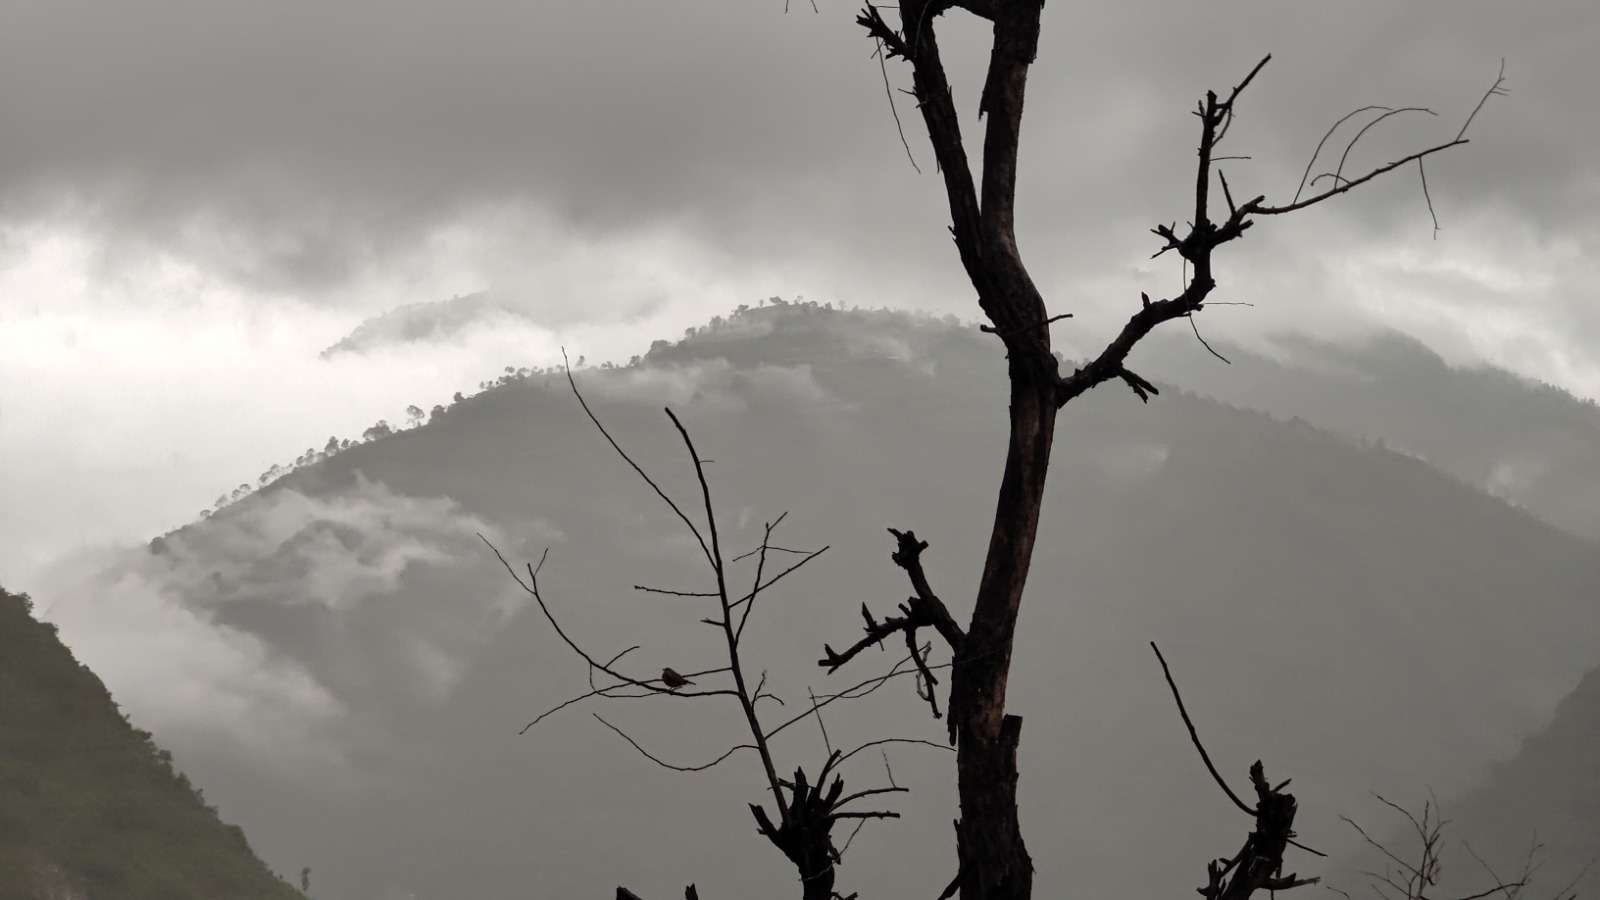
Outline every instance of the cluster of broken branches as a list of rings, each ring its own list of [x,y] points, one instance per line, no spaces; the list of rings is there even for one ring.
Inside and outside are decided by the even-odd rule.
[[[847,809],[854,802],[907,789],[895,784],[885,756],[890,785],[846,793],[839,767],[862,751],[894,743],[938,744],[914,738],[875,739],[848,750],[834,748],[823,722],[822,709],[836,702],[864,697],[900,676],[915,675],[931,686],[934,678],[924,648],[908,643],[909,654],[884,672],[828,695],[809,692],[810,706],[774,724],[765,723],[758,708],[764,699],[784,707],[784,701],[767,687],[765,672],[751,685],[741,652],[745,629],[762,594],[830,549],[800,550],[774,544],[774,533],[788,514],[765,524],[759,545],[746,553],[727,559],[703,459],[687,429],[670,408],[665,411],[689,456],[700,488],[700,522],[686,512],[614,439],[588,405],[568,368],[568,383],[587,416],[611,447],[639,476],[693,536],[712,583],[705,590],[683,590],[634,585],[642,593],[714,602],[715,614],[698,620],[721,631],[726,654],[719,665],[679,672],[668,666],[655,678],[625,672],[625,658],[642,647],[634,645],[603,659],[577,642],[555,616],[539,583],[548,550],[521,574],[495,547],[483,538],[507,572],[533,600],[558,637],[587,666],[589,690],[570,697],[534,718],[522,730],[522,734],[557,712],[587,700],[678,699],[724,697],[737,701],[748,727],[749,741],[734,744],[709,762],[683,765],[663,760],[626,731],[595,713],[595,718],[655,764],[679,772],[697,772],[715,767],[741,751],[754,751],[759,757],[776,812],[777,822],[760,804],[749,804],[759,831],[797,867],[805,900],[834,900],[835,867],[842,861],[844,849],[834,846],[832,828],[838,821],[855,820],[858,828],[869,819],[898,818],[896,811]],[[818,724],[828,754],[814,778],[797,766],[791,779],[780,778],[771,745],[775,736],[808,719]],[[732,587],[733,567],[744,561],[754,570],[747,589]],[[619,887],[619,897],[632,894]]]
[[[943,638],[955,653],[959,653],[963,633],[943,603],[932,590],[921,564],[921,554],[929,545],[917,539],[914,532],[901,532],[890,527],[889,531],[896,539],[898,545],[891,558],[901,568],[907,572],[915,592],[899,608],[903,615],[878,621],[864,603],[861,610],[865,623],[865,636],[841,653],[824,644],[824,658],[818,661],[831,674],[868,647],[881,646],[885,639],[897,633],[903,634],[910,658],[919,673],[919,695],[928,703],[935,718],[941,717],[934,687],[939,683],[927,660],[928,647],[917,643],[917,629],[930,626]],[[951,725],[951,742],[956,739]]]

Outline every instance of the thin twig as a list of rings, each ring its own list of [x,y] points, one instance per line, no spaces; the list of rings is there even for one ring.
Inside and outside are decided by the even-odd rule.
[[[788,553],[796,555],[804,555],[814,552],[811,551],[788,548],[775,545],[771,545],[765,548],[770,552],[779,552]],[[758,547],[757,548],[730,559],[730,563],[740,562],[745,559],[757,555],[762,548]]]
[[[847,752],[841,754],[839,761],[841,763],[849,759],[858,753],[870,748],[891,744],[911,744],[927,746],[949,752],[955,752],[953,748],[945,744],[918,738],[884,738],[867,742]],[[893,775],[891,769],[888,774],[892,785],[893,783]],[[886,753],[884,757],[886,769],[888,765]]]
[[[1457,141],[1463,137],[1478,113],[1484,106],[1489,96],[1505,96],[1510,92],[1503,87],[1505,79],[1505,61],[1503,57],[1500,62],[1500,68],[1495,81],[1491,87],[1481,98],[1467,118],[1457,136]]]
[[[741,749],[758,749],[754,744],[742,744],[736,745],[712,761],[701,765],[679,765],[667,762],[652,754],[626,733],[597,714],[591,714],[600,722],[622,737],[642,755],[664,768],[682,772],[698,772],[714,767],[727,759]]]
[[[834,756],[834,752],[822,716],[821,716],[817,698],[813,690],[808,686],[808,693],[812,703],[811,710],[811,714],[815,716],[825,747],[825,750],[831,760]]]
[[[1300,183],[1294,196],[1294,202],[1298,201],[1317,159],[1326,143],[1341,124],[1360,113],[1372,110],[1389,110],[1389,107],[1372,105],[1362,107],[1349,113],[1334,123],[1322,137],[1308,162]]]
[[[856,836],[866,824],[867,819],[858,819],[855,826],[843,844],[838,850],[836,856],[836,860],[841,861]]]
[[[1044,328],[1055,322],[1074,317],[1072,313],[1063,313],[1048,318],[1032,325],[1027,325],[1002,333],[992,325],[980,324],[978,329],[986,333],[996,334],[1003,339],[1039,328]]]
[[[586,415],[622,459],[632,468],[684,523],[695,537],[708,563],[713,563],[711,551],[700,531],[676,503],[664,491],[620,446],[602,424],[592,411],[577,386],[563,347],[562,351],[566,376],[572,391]]]
[[[740,621],[735,633],[736,637],[741,637],[751,613],[755,606],[755,597],[763,590],[762,579],[772,534],[787,516],[787,510],[772,522],[765,525],[763,539],[759,548],[759,554],[752,588],[748,596],[749,601],[742,611]],[[800,561],[797,566],[809,561],[810,556]]]
[[[1387,110],[1360,129],[1347,145],[1332,176],[1337,184],[1342,179],[1342,172],[1345,164],[1356,143],[1372,128],[1388,118],[1407,112],[1422,112],[1432,116],[1438,116],[1433,110],[1419,107],[1406,107]],[[1313,179],[1313,187],[1317,179]]]
[[[1425,161],[1420,158],[1417,162],[1422,190],[1432,223],[1433,233],[1433,239],[1437,241],[1440,225],[1431,199],[1431,195],[1428,187],[1425,169]]]
[[[730,610],[751,601],[756,594],[765,590],[828,550],[831,549],[831,544],[815,551],[808,552],[802,559],[783,570],[766,582],[760,585],[757,590],[745,594],[738,599],[733,601],[729,604]]]
[[[818,708],[825,707],[838,700],[857,699],[875,691],[890,679],[900,676],[917,673],[917,668],[906,669],[900,668],[910,661],[910,657],[906,657],[897,662],[889,672],[862,681],[835,694],[821,696]],[[785,729],[811,715],[812,711],[808,710],[780,723],[767,731],[763,737],[770,739]],[[930,668],[948,668],[950,663],[931,666]]]
[[[1200,342],[1211,354],[1225,363],[1231,365],[1231,361],[1222,355],[1217,351],[1201,336],[1195,323],[1193,312],[1185,317],[1190,321],[1195,336]]]
[[[1406,164],[1453,147],[1466,144],[1467,140],[1458,138],[1447,143],[1438,145],[1406,156],[1400,159],[1370,171],[1359,178],[1341,183],[1318,195],[1279,207],[1264,206],[1254,201],[1241,208],[1251,213],[1262,215],[1278,215],[1305,208],[1346,192],[1377,177]]]
[[[660,679],[640,680],[624,675],[607,664],[602,664],[570,638],[550,611],[538,589],[537,576],[548,556],[548,548],[541,556],[538,566],[528,565],[529,581],[525,583],[497,548],[480,533],[480,537],[523,590],[533,596],[544,615],[563,642],[588,663],[591,667],[615,678],[620,682],[642,688],[653,692],[682,697],[697,696],[709,696],[734,693],[725,689],[690,692],[675,692],[663,687],[657,687],[654,683]]]
[[[882,39],[876,39],[876,56],[879,60],[882,77],[885,90],[900,139],[905,150],[908,160],[913,166],[914,170],[920,175],[921,171],[912,154],[894,100],[886,68],[886,56]]]
[[[1167,663],[1157,645],[1152,640],[1150,644],[1158,658],[1185,725],[1189,732],[1192,741],[1213,778],[1235,805],[1247,814],[1255,816],[1256,811],[1244,803],[1227,784],[1213,764],[1199,737],[1185,706]]]
[[[642,585],[633,585],[634,590],[646,593],[689,598],[709,598],[719,596],[714,592],[693,592],[654,588]]]

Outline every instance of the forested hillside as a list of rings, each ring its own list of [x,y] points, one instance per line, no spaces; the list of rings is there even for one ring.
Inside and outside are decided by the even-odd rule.
[[[329,897],[499,897],[537,881],[553,894],[698,882],[705,896],[749,896],[785,875],[752,834],[745,803],[757,799],[746,759],[695,776],[661,770],[576,707],[517,735],[536,714],[588,689],[584,670],[477,537],[481,532],[519,565],[551,550],[542,578],[555,615],[604,657],[635,644],[638,671],[714,665],[716,646],[693,601],[640,595],[633,585],[703,588],[677,525],[587,421],[560,373],[520,371],[410,428],[322,458],[140,551],[109,561],[52,613],[70,638],[131,689],[124,702],[162,717],[161,733],[279,869],[312,865]],[[1151,892],[1181,894],[1203,879],[1205,860],[1237,847],[1227,804],[1196,759],[1147,645],[1157,639],[1168,653],[1218,765],[1236,780],[1259,757],[1274,778],[1294,777],[1306,842],[1337,854],[1354,843],[1339,814],[1361,814],[1368,790],[1457,792],[1514,749],[1596,661],[1600,553],[1590,544],[1399,451],[1167,388],[1147,405],[1111,386],[1077,401],[1063,418],[1011,689],[1025,729],[1022,808],[1039,845],[1039,884],[1112,892],[1137,868]],[[695,436],[725,520],[724,540],[741,552],[783,511],[785,546],[834,548],[777,592],[751,624],[751,653],[785,699],[834,687],[815,665],[823,644],[855,639],[862,602],[887,615],[906,591],[885,527],[912,528],[929,543],[928,573],[959,617],[971,598],[999,474],[1004,362],[992,336],[936,319],[791,305],[739,312],[623,367],[582,367],[575,375],[596,412],[670,492],[697,491],[662,405],[671,405]],[[936,894],[950,878],[909,864],[949,840],[949,759],[928,748],[891,753],[905,819],[868,826],[845,866],[863,895]],[[594,709],[676,763],[704,762],[737,740],[737,722],[714,704],[634,703]],[[939,741],[944,730],[906,684],[836,711],[827,723],[835,742],[904,735]],[[157,622],[182,622],[189,642],[215,637],[217,668],[198,675],[163,659],[131,659],[109,635],[107,617],[130,607],[145,613],[119,621],[116,641],[149,640]],[[164,704],[156,686],[202,676],[244,695],[251,713]],[[776,748],[787,767],[821,752],[816,732],[790,729]],[[846,773],[853,784],[878,785],[884,762],[875,758]],[[635,811],[673,808],[671,821]]]
[[[32,618],[29,597],[0,589],[0,898],[11,900],[285,900],[301,896],[256,858],[240,828],[224,823],[185,776],[173,769],[171,756],[125,718],[100,681],[58,641],[55,627]]]

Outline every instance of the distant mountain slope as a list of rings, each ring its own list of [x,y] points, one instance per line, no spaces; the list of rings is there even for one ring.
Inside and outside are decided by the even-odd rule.
[[[1578,897],[1594,896],[1600,889],[1600,669],[1591,670],[1571,693],[1563,699],[1549,725],[1529,737],[1515,756],[1494,766],[1482,784],[1445,804],[1454,838],[1467,841],[1500,871],[1515,872],[1521,855],[1535,838],[1544,845],[1539,896],[1545,896],[1582,873],[1574,891]]]
[[[473,535],[482,531],[518,563],[551,551],[542,577],[555,611],[582,640],[607,654],[638,643],[638,669],[714,665],[715,644],[693,602],[637,595],[640,582],[694,591],[703,580],[671,518],[610,451],[556,375],[538,373],[461,401],[426,425],[342,451],[94,575],[201,621],[296,677],[252,682],[256,703],[296,726],[247,733],[252,742],[332,748],[338,760],[278,772],[207,733],[228,721],[203,709],[165,711],[187,764],[278,865],[313,865],[329,898],[510,896],[537,882],[551,896],[696,881],[707,896],[771,896],[787,876],[752,833],[744,802],[760,799],[747,766],[689,776],[657,770],[577,708],[518,738],[515,730],[539,712],[588,689],[583,671]],[[1244,827],[1198,765],[1146,644],[1158,639],[1172,661],[1214,758],[1235,779],[1259,756],[1273,777],[1295,777],[1307,843],[1337,853],[1351,837],[1336,819],[1369,791],[1457,790],[1513,749],[1600,656],[1600,556],[1595,547],[1407,456],[1170,389],[1147,405],[1109,385],[1065,410],[1011,688],[1014,710],[1025,716],[1022,803],[1043,890],[1125,891],[1130,870],[1152,894],[1184,895],[1203,878],[1205,860],[1236,849]],[[976,582],[1004,452],[1004,354],[992,335],[916,317],[783,305],[718,319],[678,345],[659,344],[640,365],[575,373],[595,411],[670,492],[696,491],[662,405],[679,412],[708,459],[729,542],[746,550],[762,524],[787,509],[788,544],[834,548],[762,609],[752,626],[759,666],[788,700],[846,682],[818,674],[819,648],[857,635],[862,602],[887,613],[906,592],[884,528],[910,526],[933,545],[926,558],[935,586],[961,616]],[[894,752],[894,778],[915,788],[902,821],[867,828],[841,882],[867,896],[935,896],[951,874],[919,865],[949,848],[951,769],[938,750]],[[675,760],[701,761],[737,737],[737,720],[712,707],[647,703],[601,710]],[[827,722],[834,740],[944,733],[906,686],[840,711]],[[92,602],[63,599],[58,616],[68,637],[89,647],[105,613]],[[786,765],[814,761],[821,739],[795,728],[779,748]],[[864,787],[884,777],[877,760],[848,774]],[[860,678],[890,657],[866,654]]]
[[[1439,798],[1444,819],[1443,872],[1433,896],[1468,896],[1494,883],[1484,866],[1506,881],[1520,877],[1531,850],[1536,868],[1531,886],[1522,896],[1560,900],[1594,896],[1600,889],[1600,716],[1600,670],[1591,669],[1557,707],[1549,722],[1528,736],[1516,753],[1494,763],[1476,784],[1458,794]],[[1363,846],[1330,866],[1333,885],[1354,893],[1373,879],[1364,873],[1383,871],[1393,865],[1376,849]],[[1386,811],[1363,824],[1403,859],[1415,863],[1418,843],[1413,830]],[[1427,796],[1419,787],[1390,798],[1419,813]]]
[[[83,898],[87,900],[288,900],[302,896],[277,878],[254,856],[240,828],[224,824],[184,776],[173,771],[170,756],[124,719],[98,679],[58,642],[54,628],[30,617],[28,597],[0,590],[0,898]]]
[[[1278,337],[1272,356],[1213,340],[1233,364],[1223,365],[1190,338],[1164,334],[1144,351],[1157,360],[1148,374],[1164,376],[1191,391],[1286,418],[1294,416],[1328,429],[1375,441],[1424,458],[1440,469],[1506,499],[1575,534],[1600,541],[1600,407],[1550,386],[1489,367],[1453,367],[1415,339],[1391,331],[1345,346],[1299,337]]]

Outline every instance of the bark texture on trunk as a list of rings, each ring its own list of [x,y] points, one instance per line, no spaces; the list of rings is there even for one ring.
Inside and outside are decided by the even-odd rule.
[[[1021,834],[1016,799],[1021,718],[1004,714],[1014,636],[1036,536],[1057,411],[1054,381],[1036,384],[1012,367],[1011,436],[989,549],[971,623],[952,672],[951,723],[957,732],[958,777],[961,817],[957,826],[962,900],[1023,900],[1031,895],[1032,863]]]
[[[1010,382],[1010,434],[989,547],[970,625],[956,650],[951,676],[950,727],[958,752],[958,782],[961,816],[957,824],[960,893],[963,900],[1024,900],[1032,894],[1032,863],[1021,834],[1016,802],[1018,749],[1022,720],[1004,714],[1012,645],[1034,545],[1051,452],[1061,381],[1050,345],[1047,310],[1020,257],[1013,230],[1017,156],[1027,73],[1037,49],[1041,0],[906,0],[900,7],[902,28],[893,31],[870,6],[860,20],[890,55],[904,57],[913,64],[913,86],[945,183],[957,249],[981,306],[1007,351]],[[981,188],[974,183],[951,92],[940,58],[934,19],[956,5],[993,22],[995,38],[979,108],[986,121]]]

